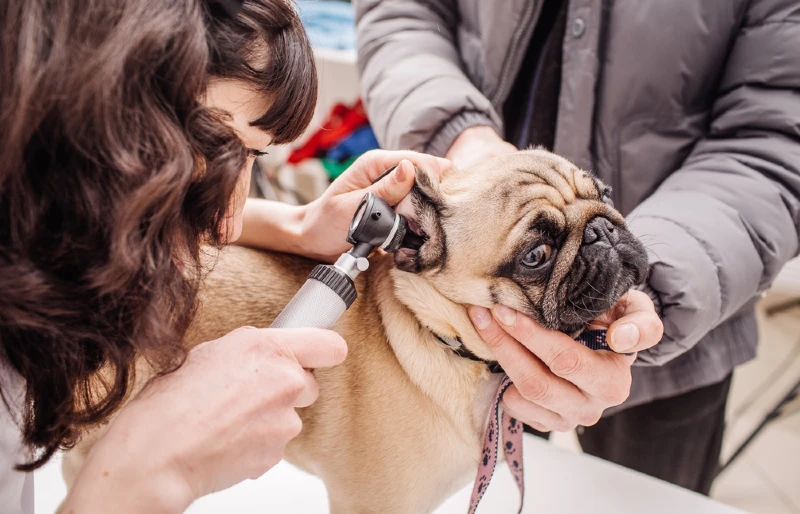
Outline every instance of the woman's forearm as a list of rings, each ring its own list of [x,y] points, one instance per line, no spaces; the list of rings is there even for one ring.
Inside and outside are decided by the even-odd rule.
[[[296,206],[274,201],[252,198],[248,198],[244,209],[242,233],[236,244],[244,246],[304,255],[302,240],[302,224],[306,209],[302,206]]]

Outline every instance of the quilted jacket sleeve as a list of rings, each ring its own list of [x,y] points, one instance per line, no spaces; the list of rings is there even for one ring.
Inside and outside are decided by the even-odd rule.
[[[798,253],[800,217],[800,4],[793,0],[752,1],[729,56],[713,108],[713,118],[708,136],[699,142],[681,167],[631,214],[633,231],[661,244],[653,247],[650,285],[661,295],[666,335],[662,343],[640,355],[639,364],[660,365],[689,350],[709,331],[738,312],[769,286],[783,265]]]
[[[409,149],[443,155],[460,132],[471,126],[490,126],[501,133],[501,119],[489,101],[470,81],[461,68],[454,35],[458,12],[455,0],[361,0],[356,3],[358,62],[365,102],[373,128],[382,147],[389,149]]]

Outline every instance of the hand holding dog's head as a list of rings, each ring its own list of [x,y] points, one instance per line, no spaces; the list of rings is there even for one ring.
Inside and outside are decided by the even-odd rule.
[[[588,322],[615,304],[622,294],[645,279],[648,268],[646,250],[626,227],[624,219],[612,206],[605,186],[564,159],[544,150],[532,150],[494,159],[468,169],[449,172],[439,184],[420,170],[411,197],[414,212],[402,212],[409,219],[409,228],[427,239],[419,249],[402,248],[395,253],[397,269],[424,277],[441,293],[454,302],[489,307],[500,303],[529,315],[545,327],[573,334],[580,332]]]

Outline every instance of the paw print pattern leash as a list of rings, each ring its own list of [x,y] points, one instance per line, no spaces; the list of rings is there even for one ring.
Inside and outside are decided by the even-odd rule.
[[[504,392],[512,383],[508,376],[504,376],[498,389],[493,402],[488,426],[484,438],[483,449],[476,479],[474,483],[468,514],[475,514],[479,504],[493,476],[498,458],[498,447],[500,436],[500,403]],[[503,411],[502,416],[502,440],[506,458],[515,480],[520,494],[520,503],[518,513],[521,513],[524,496],[524,478],[522,458],[522,425]]]
[[[523,429],[522,424],[504,412],[501,413],[500,405],[503,394],[512,383],[508,376],[504,376],[499,386],[492,405],[489,422],[485,433],[482,453],[480,459],[477,476],[475,480],[471,497],[468,514],[475,514],[480,501],[484,495],[494,474],[498,458],[500,439],[502,428],[502,445],[508,465],[519,491],[520,499],[518,514],[522,512],[524,497],[523,443],[522,445]],[[611,350],[606,341],[606,330],[586,330],[575,340],[593,350]]]

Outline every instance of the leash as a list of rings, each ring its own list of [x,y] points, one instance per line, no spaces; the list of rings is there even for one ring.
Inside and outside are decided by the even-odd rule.
[[[482,453],[471,497],[468,514],[475,514],[495,471],[499,452],[500,437],[502,433],[502,445],[506,460],[520,494],[518,514],[522,513],[525,492],[523,460],[523,424],[505,413],[501,411],[500,405],[503,393],[512,385],[510,378],[505,374],[498,388],[491,408],[489,422],[485,433]],[[607,350],[614,351],[606,344],[606,330],[586,330],[575,340],[593,350]],[[485,363],[492,369],[491,364],[498,364],[493,361]],[[448,342],[437,336],[443,342],[452,347]],[[472,360],[482,360],[478,358],[466,357]],[[466,347],[455,347],[454,351]]]

